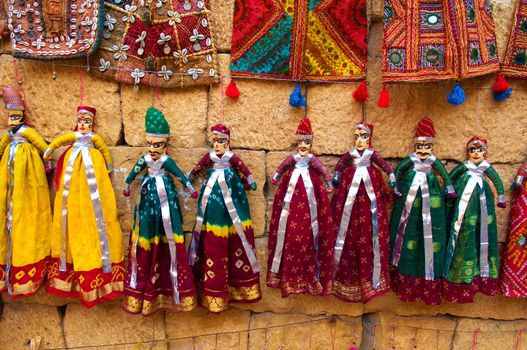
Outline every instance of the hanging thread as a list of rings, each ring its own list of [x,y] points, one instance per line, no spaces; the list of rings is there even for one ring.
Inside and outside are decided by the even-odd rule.
[[[82,65],[79,65],[79,105],[82,106],[84,101],[84,85],[83,72]]]
[[[471,350],[477,350],[478,346],[478,335],[480,331],[480,329],[479,327],[474,330],[473,337],[472,341]]]
[[[516,336],[515,345],[514,349],[517,350],[521,350],[521,343],[523,332],[527,329],[524,327],[519,330]]]
[[[224,124],[225,120],[224,115],[224,103],[225,103],[223,91],[224,91],[224,75],[222,75],[220,79],[220,97],[219,95],[220,103],[220,116],[221,124]]]

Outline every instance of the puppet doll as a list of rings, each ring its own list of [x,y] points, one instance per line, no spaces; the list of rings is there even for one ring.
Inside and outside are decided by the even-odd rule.
[[[458,197],[455,202],[451,217],[449,217],[450,226],[448,243],[446,251],[443,276],[445,277],[443,295],[448,301],[461,303],[472,302],[477,291],[487,295],[496,295],[499,289],[498,278],[498,237],[493,193],[488,183],[485,179],[485,175],[490,179],[496,188],[498,195],[498,207],[505,208],[506,204],[503,185],[498,173],[486,160],[488,144],[486,139],[474,136],[467,144],[468,160],[458,165],[449,173]]]
[[[335,223],[338,227],[338,234],[335,248],[333,293],[337,298],[347,301],[359,301],[366,302],[377,296],[385,293],[390,289],[389,252],[389,228],[387,210],[387,203],[391,198],[387,190],[381,170],[389,176],[390,184],[397,193],[395,176],[391,167],[372,147],[373,125],[360,122],[355,125],[354,138],[354,147],[342,156],[336,166],[336,171],[333,181],[337,187],[336,192],[332,200],[332,205]]]
[[[124,309],[130,313],[148,315],[162,309],[188,311],[192,310],[196,304],[196,293],[192,273],[188,264],[188,258],[185,247],[180,208],[177,191],[171,175],[175,176],[186,188],[193,198],[197,198],[197,194],[191,184],[172,158],[166,154],[170,133],[169,125],[161,111],[150,107],[146,113],[145,127],[148,152],[142,156],[132,169],[126,179],[126,186],[122,193],[126,196],[130,195],[129,187],[139,173],[146,169],[148,172],[142,181],[140,193],[134,211],[134,221],[130,238],[127,276],[125,282]]]
[[[313,136],[310,120],[304,117],[297,128],[296,135],[298,142],[298,151],[288,157],[280,164],[275,173],[272,180],[273,185],[277,185],[281,181],[274,198],[268,243],[269,247],[267,286],[275,288],[281,288],[283,297],[296,293],[306,293],[314,295],[327,295],[331,293],[333,252],[333,247],[335,240],[335,234],[327,192],[333,189],[330,176],[322,163],[311,151]]]
[[[242,161],[230,148],[230,130],[221,124],[211,127],[213,149],[202,158],[189,175],[190,180],[206,170],[205,180],[198,201],[198,211],[191,244],[189,250],[189,261],[194,268],[201,296],[200,301],[202,306],[212,312],[220,312],[228,308],[229,302],[253,303],[262,299],[259,281],[259,266],[255,252],[253,226],[250,214],[249,204],[244,184],[256,191],[256,185],[249,170]]]
[[[112,171],[112,161],[110,152],[100,135],[93,133],[93,127],[96,111],[94,107],[79,106],[77,110],[77,124],[74,132],[70,132],[56,138],[49,146],[44,155],[47,160],[57,148],[66,145],[70,146],[58,160],[55,182],[57,189],[55,200],[51,244],[51,261],[46,289],[49,293],[64,297],[78,297],[84,306],[90,307],[102,301],[112,299],[122,294],[124,274],[122,239],[121,231],[117,216],[116,202],[113,188],[108,174]]]
[[[48,146],[35,130],[25,125],[25,109],[22,99],[12,87],[6,85],[3,89],[3,97],[7,114],[8,131],[4,135],[0,141],[0,259],[0,292],[7,292],[11,297],[27,296],[35,293],[39,288],[45,279],[50,250],[51,211],[47,177],[41,156]]]
[[[391,262],[393,266],[392,287],[401,300],[412,301],[422,300],[428,304],[439,304],[441,300],[441,277],[443,270],[444,254],[446,246],[446,229],[445,206],[443,198],[444,193],[434,171],[444,180],[447,196],[454,198],[456,195],[447,172],[441,161],[432,154],[436,135],[433,123],[429,118],[424,117],[418,123],[415,135],[415,152],[401,161],[394,171],[402,196],[396,200],[392,213],[390,230],[391,246]]]

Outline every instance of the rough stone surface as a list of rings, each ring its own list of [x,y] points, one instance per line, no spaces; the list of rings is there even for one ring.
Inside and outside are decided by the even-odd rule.
[[[524,333],[527,326],[527,320],[510,322],[487,320],[483,321],[474,319],[459,318],[457,322],[456,332],[452,342],[452,350],[470,349],[476,342],[477,350],[505,349],[525,349],[525,342],[527,338]]]
[[[62,348],[65,346],[64,335],[61,326],[61,318],[57,309],[54,307],[36,304],[13,303],[4,306],[0,321],[0,349],[19,350],[25,350],[29,349],[29,344],[33,339],[34,343],[40,337],[40,342],[41,348]]]

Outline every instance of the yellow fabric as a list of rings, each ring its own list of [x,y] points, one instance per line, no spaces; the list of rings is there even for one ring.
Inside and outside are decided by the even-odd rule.
[[[95,134],[92,139],[92,143],[94,144],[94,147],[100,151],[107,165],[112,163],[112,159],[110,151],[106,144],[104,142],[101,136],[97,134]]]
[[[205,222],[203,226],[202,231],[208,232],[212,232],[214,236],[222,238],[226,238],[230,235],[237,235],[236,229],[234,225],[226,226],[222,226],[209,224]],[[242,224],[244,231],[253,226],[252,219],[247,219],[249,220],[242,221]]]
[[[0,140],[0,156],[2,156],[7,146],[10,144],[11,140],[8,134],[9,133],[5,133],[1,139]]]
[[[100,244],[98,232],[85,170],[82,160],[82,154],[79,154],[74,164],[68,200],[67,231],[67,263],[73,263],[75,271],[87,271],[102,267]],[[122,235],[118,220],[115,196],[113,188],[108,175],[105,160],[99,150],[92,147],[89,151],[93,163],[99,194],[101,199],[108,238],[111,263],[118,263],[123,261]],[[52,257],[60,258],[60,249],[63,193],[64,179],[63,174],[55,199],[52,235]],[[50,144],[50,148],[55,149],[67,143],[72,143],[77,140],[74,133],[68,133],[56,139]],[[73,150],[71,147],[64,156],[64,173],[66,170],[66,165]],[[71,139],[72,134],[75,138]]]
[[[74,132],[69,132],[67,133],[62,135],[58,137],[49,144],[48,148],[49,148],[54,151],[58,148],[64,145],[71,144],[72,144],[77,141],[77,137]]]
[[[32,142],[41,150],[46,148],[46,144],[34,130],[28,128],[22,135],[27,138],[28,142],[19,144],[15,155],[14,166],[13,207],[12,242],[13,246],[12,259],[12,266],[24,266],[36,263],[50,255],[51,210],[48,184],[43,163],[40,157],[39,152]],[[0,141],[0,147],[4,150],[0,163],[0,264],[6,264],[7,240],[6,220],[8,209],[8,169],[9,147],[5,147],[6,134]],[[8,134],[6,139],[10,141]]]

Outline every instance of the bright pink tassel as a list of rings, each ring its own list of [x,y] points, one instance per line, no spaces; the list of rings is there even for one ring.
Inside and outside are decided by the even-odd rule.
[[[358,102],[364,102],[368,100],[369,96],[368,90],[367,88],[366,81],[363,81],[353,93],[352,95],[354,99]]]
[[[380,108],[388,108],[390,104],[390,96],[389,92],[386,87],[386,85],[383,85],[382,89],[379,96],[377,103],[377,106]]]
[[[239,97],[240,96],[240,92],[235,83],[234,80],[231,79],[231,80],[226,89],[225,90],[225,95],[229,97],[234,99]]]
[[[493,88],[492,88],[494,92],[504,92],[509,88],[509,84],[501,74],[497,74],[496,81],[493,86]]]

